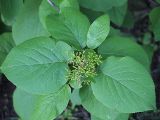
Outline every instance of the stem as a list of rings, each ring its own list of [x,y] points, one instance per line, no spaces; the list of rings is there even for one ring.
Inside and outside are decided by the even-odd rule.
[[[51,0],[47,0],[50,5],[59,13],[60,11],[59,7],[52,1]]]

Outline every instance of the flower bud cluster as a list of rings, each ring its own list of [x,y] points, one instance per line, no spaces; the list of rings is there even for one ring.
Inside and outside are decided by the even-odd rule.
[[[100,64],[101,62],[101,56],[96,54],[96,52],[92,50],[87,50],[85,51],[80,51],[75,53],[75,57],[74,60],[70,63],[72,67],[72,70],[70,72],[69,79],[71,80],[75,80],[79,81],[83,85],[88,85],[92,82],[92,78],[96,76],[96,66]]]

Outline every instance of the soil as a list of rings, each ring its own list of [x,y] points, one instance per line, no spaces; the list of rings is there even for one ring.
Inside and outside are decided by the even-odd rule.
[[[0,79],[0,120],[16,120],[17,116],[14,110],[12,100],[12,95],[15,88],[15,86],[10,82],[2,75]]]

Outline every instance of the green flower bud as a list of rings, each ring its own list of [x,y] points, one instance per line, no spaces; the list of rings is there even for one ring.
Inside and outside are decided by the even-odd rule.
[[[96,54],[96,52],[92,50],[87,50],[83,51],[80,51],[75,53],[75,57],[73,61],[72,59],[72,62],[68,63],[72,65],[72,68],[68,77],[69,80],[73,80],[82,81],[80,82],[78,83],[82,83],[82,87],[84,85],[90,85],[92,81],[92,78],[96,76],[97,75],[96,72],[96,66],[101,64],[101,59],[102,57]]]

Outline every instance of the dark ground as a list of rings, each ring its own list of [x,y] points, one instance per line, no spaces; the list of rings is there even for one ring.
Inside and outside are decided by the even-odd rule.
[[[134,1],[138,1],[140,0],[129,0],[129,6],[133,6],[129,8],[129,9],[135,12],[139,11],[138,12],[138,15],[134,17],[140,18],[136,20],[133,27],[129,29],[124,27],[118,26],[113,23],[111,24],[114,28],[119,29],[123,32],[129,34],[130,34],[138,39],[137,43],[142,44],[141,38],[145,37],[144,36],[144,33],[148,33],[147,32],[151,34],[150,43],[158,48],[154,53],[152,60],[151,71],[152,75],[156,88],[156,94],[157,108],[160,109],[160,43],[155,41],[153,33],[148,29],[149,21],[148,12],[152,9],[157,6],[159,6],[160,5],[153,1],[155,0],[141,0],[141,1],[143,4],[138,6],[137,4],[141,4],[142,3],[137,3]],[[0,76],[0,120],[17,120],[17,116],[14,110],[12,102],[12,95],[15,88],[15,86],[6,79],[4,75]],[[156,110],[158,111],[152,111],[148,112],[138,113],[131,115],[130,120],[160,120],[160,111]],[[90,120],[90,115],[84,110],[82,106],[76,106],[76,108],[70,112],[73,114],[72,118],[78,118],[76,119],[71,119],[74,120]],[[1,33],[5,30],[6,31],[11,28],[7,28],[1,23],[0,22],[0,27],[3,29],[0,29],[0,33]],[[61,120],[63,119],[58,119]]]

